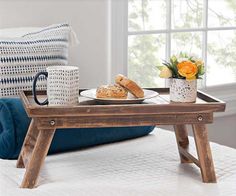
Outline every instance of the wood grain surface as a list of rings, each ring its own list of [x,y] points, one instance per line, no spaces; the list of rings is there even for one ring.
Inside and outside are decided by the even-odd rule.
[[[193,130],[195,142],[199,160],[200,166],[203,182],[208,183],[215,183],[216,181],[216,177],[215,173],[213,160],[212,157],[210,145],[208,139],[208,134],[206,126],[204,124],[200,124],[198,125],[193,125]]]
[[[45,158],[46,157],[54,135],[55,131],[55,129],[50,129],[48,130],[40,130],[39,133],[38,138],[28,164],[26,168],[26,170],[23,181],[22,180],[21,188],[34,188],[34,187],[36,184],[38,179],[39,173],[43,165]]]
[[[33,118],[30,125],[26,136],[20,153],[17,163],[17,168],[24,168],[26,167],[29,160],[31,156],[33,150],[39,133],[34,119]]]

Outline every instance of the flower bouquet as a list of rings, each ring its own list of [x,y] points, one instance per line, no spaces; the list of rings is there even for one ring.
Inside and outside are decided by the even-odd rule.
[[[160,70],[160,77],[163,78],[169,78],[170,80],[170,100],[176,102],[194,102],[196,101],[197,93],[197,79],[201,79],[201,76],[205,73],[204,66],[204,62],[200,59],[196,57],[193,55],[188,55],[184,53],[180,53],[178,56],[174,55],[170,58],[170,62],[165,61],[163,64],[165,66],[158,67]]]

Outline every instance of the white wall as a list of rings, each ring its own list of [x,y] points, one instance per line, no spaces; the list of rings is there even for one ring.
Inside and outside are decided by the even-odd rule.
[[[80,87],[96,87],[103,83],[107,83],[109,74],[109,41],[108,8],[108,0],[0,0],[0,28],[31,26],[42,26],[54,23],[69,22],[73,27],[79,36],[80,44],[77,50],[76,49],[72,55],[71,62],[80,66]],[[216,118],[214,124],[209,126],[209,135],[211,140],[226,145],[236,148],[236,117],[234,114],[233,116]]]
[[[55,23],[69,22],[72,26],[79,37],[80,44],[76,50],[71,55],[71,64],[79,65],[80,71],[80,87],[86,88],[95,87],[103,83],[107,83],[108,69],[107,70],[108,62],[108,10],[108,0],[0,0],[0,28],[4,28],[28,26],[43,26]]]
[[[210,140],[221,144],[226,145],[231,147],[236,148],[236,115],[232,115],[232,116],[225,117],[221,117],[215,118],[215,122],[212,124],[208,125],[209,132],[209,136]]]

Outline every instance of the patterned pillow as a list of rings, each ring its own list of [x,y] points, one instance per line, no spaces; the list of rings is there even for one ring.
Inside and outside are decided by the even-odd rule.
[[[29,32],[17,37],[13,38],[0,38],[0,97],[8,97],[17,96],[20,90],[32,90],[32,82],[36,73],[46,70],[46,67],[56,65],[67,65],[68,59],[68,48],[69,42],[70,28],[68,24],[60,24],[58,25],[54,25],[44,28],[40,28],[35,31]],[[42,77],[38,83],[38,89],[42,90],[46,88],[46,79]]]

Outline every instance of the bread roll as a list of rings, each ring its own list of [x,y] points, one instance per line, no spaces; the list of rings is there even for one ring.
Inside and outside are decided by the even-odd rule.
[[[122,99],[126,99],[128,94],[128,91],[119,85],[115,84],[116,85],[104,85],[97,88],[96,93],[96,97],[99,98],[111,98]]]
[[[116,76],[115,81],[118,84],[125,88],[136,97],[139,98],[143,98],[144,96],[144,92],[142,88],[138,86],[135,82],[120,74]]]

